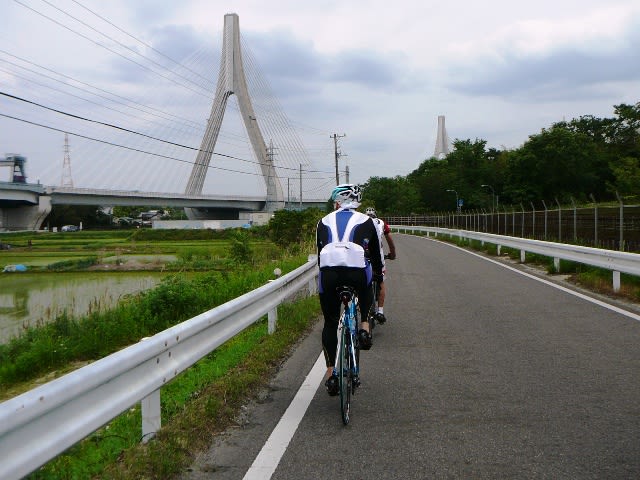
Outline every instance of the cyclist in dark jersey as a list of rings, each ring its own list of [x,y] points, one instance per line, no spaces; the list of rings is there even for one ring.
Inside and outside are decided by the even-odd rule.
[[[337,295],[336,287],[348,285],[355,289],[358,296],[362,322],[358,334],[360,349],[368,350],[372,345],[367,316],[373,299],[371,282],[374,275],[381,280],[383,263],[377,230],[370,217],[355,210],[361,202],[361,190],[359,186],[351,184],[344,184],[336,187],[333,191],[331,197],[336,210],[322,218],[317,225],[317,241],[319,273],[319,296],[324,319],[322,342],[327,368],[327,380],[325,384],[330,395],[338,395],[338,378],[332,375],[337,346],[337,330],[340,312],[340,300]],[[365,250],[368,250],[369,259],[365,258]]]

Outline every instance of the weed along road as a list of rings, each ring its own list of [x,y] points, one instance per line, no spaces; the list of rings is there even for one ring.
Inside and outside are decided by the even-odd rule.
[[[220,437],[182,478],[189,479],[273,478],[278,480],[363,478],[384,479],[471,478],[640,478],[640,316],[637,307],[622,307],[630,313],[612,309],[557,281],[526,267],[492,259],[429,239],[395,234],[398,259],[388,264],[386,313],[389,322],[375,329],[373,349],[361,353],[361,387],[353,399],[350,425],[342,426],[338,397],[329,397],[322,384],[323,367],[312,369],[320,353],[319,327],[301,344],[260,401],[248,407],[241,426]],[[310,390],[308,408],[304,402],[287,410],[288,421],[277,423],[303,384],[301,391]],[[278,428],[257,461],[253,463],[277,424]]]

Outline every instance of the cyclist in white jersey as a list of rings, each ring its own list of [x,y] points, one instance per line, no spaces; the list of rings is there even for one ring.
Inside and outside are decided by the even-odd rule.
[[[384,314],[384,304],[386,296],[386,287],[384,281],[386,274],[386,266],[384,260],[385,258],[383,251],[383,237],[389,247],[389,254],[385,257],[392,260],[396,259],[396,250],[394,242],[391,236],[391,231],[387,223],[377,217],[376,210],[372,207],[368,207],[365,211],[366,215],[372,218],[377,229],[383,262],[382,279],[379,283],[378,312],[374,312],[376,316],[375,320],[380,324],[386,323],[386,318]]]
[[[356,210],[361,200],[361,191],[359,186],[350,183],[336,186],[331,195],[336,210],[322,218],[317,225],[317,241],[319,273],[319,296],[324,319],[322,341],[327,369],[327,379],[325,384],[330,395],[338,395],[338,378],[332,374],[337,346],[337,332],[340,310],[340,302],[335,287],[352,286],[357,292],[362,321],[358,335],[360,348],[367,351],[372,345],[367,315],[373,299],[371,284],[374,274],[377,280],[382,279],[382,259],[378,234],[372,219]],[[365,257],[365,249],[369,250],[369,262]]]

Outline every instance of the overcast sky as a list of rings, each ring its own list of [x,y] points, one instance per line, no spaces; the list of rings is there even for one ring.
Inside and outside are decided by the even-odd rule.
[[[556,121],[588,115],[613,117],[613,105],[640,102],[640,2],[636,0],[538,0],[534,2],[499,1],[363,0],[359,1],[217,0],[0,0],[0,91],[72,113],[81,112],[73,102],[35,82],[37,76],[27,68],[54,76],[63,75],[126,98],[149,99],[161,89],[152,88],[136,63],[103,47],[122,52],[121,44],[142,51],[140,40],[170,59],[197,61],[199,50],[219,51],[225,13],[238,13],[242,37],[287,118],[298,128],[303,142],[309,149],[315,170],[329,179],[326,188],[329,193],[334,165],[332,134],[340,134],[341,170],[348,164],[352,181],[364,182],[371,176],[405,176],[434,154],[438,115],[445,115],[449,139],[485,139],[489,147],[515,148]],[[64,154],[62,133],[0,116],[0,153],[18,152],[27,156],[29,180],[60,185]],[[73,128],[23,103],[0,96],[0,112],[66,130]],[[89,177],[107,177],[81,164],[90,149],[79,138],[70,137],[75,186],[92,186]],[[178,87],[163,92],[165,112],[180,108],[182,96],[198,96]],[[159,172],[156,190],[182,191],[186,178],[166,187]],[[198,113],[178,112],[197,123],[203,120],[211,101],[197,100],[207,108]],[[246,184],[242,175],[233,175],[223,184]],[[210,66],[211,77],[217,77],[218,64]],[[87,137],[101,133],[86,129]],[[133,128],[120,118],[119,126]],[[81,115],[91,116],[85,106]],[[233,170],[233,160],[224,165]],[[212,89],[218,78],[211,78]]]

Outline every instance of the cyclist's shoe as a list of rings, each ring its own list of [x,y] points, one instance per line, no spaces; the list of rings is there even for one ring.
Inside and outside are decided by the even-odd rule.
[[[330,396],[334,396],[338,395],[339,391],[339,384],[338,377],[335,375],[330,376],[325,383],[325,384],[327,391]]]
[[[382,313],[379,312],[375,314],[375,318],[376,320],[379,324],[383,324],[386,322],[386,318],[383,313]]]
[[[361,329],[358,334],[359,347],[363,350],[368,350],[371,348],[372,344],[372,339],[370,333],[363,329]]]

